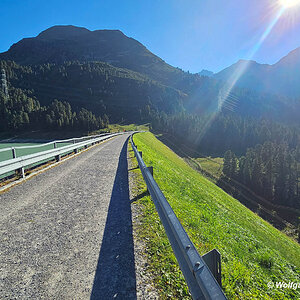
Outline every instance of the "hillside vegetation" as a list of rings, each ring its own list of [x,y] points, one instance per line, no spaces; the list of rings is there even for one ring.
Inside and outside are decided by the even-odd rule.
[[[173,113],[182,109],[182,104],[186,98],[184,94],[174,89],[163,85],[141,74],[125,69],[118,68],[103,62],[91,62],[87,63],[71,62],[67,62],[61,65],[51,64],[47,64],[35,66],[21,66],[11,62],[0,61],[0,67],[4,70],[7,75],[8,88],[14,87],[20,89],[26,94],[37,98],[41,105],[48,105],[55,99],[66,101],[70,103],[72,108],[76,111],[80,110],[82,107],[91,111],[98,116],[106,114],[113,120],[120,122],[122,118],[135,121],[140,120],[140,110],[149,105],[154,108],[167,113]]]
[[[84,108],[99,116],[106,114],[112,122],[121,122],[123,118],[128,122],[139,122],[142,118],[142,111],[146,106],[153,110],[170,114],[184,111],[201,114],[206,113],[211,114],[221,109],[226,112],[233,112],[242,116],[251,116],[255,118],[267,117],[284,122],[292,123],[298,121],[299,101],[284,95],[273,95],[237,87],[231,88],[221,80],[197,74],[192,74],[170,65],[151,52],[139,42],[125,35],[120,30],[99,30],[91,31],[84,28],[73,26],[55,26],[45,30],[35,37],[23,39],[10,47],[8,51],[0,54],[0,65],[7,77],[8,87],[20,88],[28,96],[34,96],[43,105],[48,105],[55,99],[69,102],[73,110],[77,111]]]
[[[134,140],[139,150],[143,152],[143,158],[146,164],[154,166],[154,177],[201,255],[215,248],[219,250],[222,256],[222,278],[223,288],[229,299],[300,299],[300,289],[269,288],[267,283],[286,282],[300,282],[300,249],[299,245],[266,222],[190,167],[180,158],[167,147],[156,139],[151,133],[141,133],[134,136]],[[143,197],[139,200],[143,211],[142,226],[140,230],[140,237],[146,241],[147,252],[150,262],[149,271],[153,273],[155,284],[160,291],[162,299],[171,298],[189,298],[188,291],[151,199],[143,190],[145,186],[142,180],[138,183]],[[140,173],[139,169],[134,171]]]

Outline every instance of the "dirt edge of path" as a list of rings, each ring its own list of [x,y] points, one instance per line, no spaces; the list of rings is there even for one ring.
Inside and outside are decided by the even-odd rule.
[[[138,165],[133,153],[132,148],[130,144],[130,140],[128,140],[127,156],[128,162],[128,173],[129,187],[131,206],[132,219],[133,229],[134,251],[135,260],[136,278],[136,283],[137,299],[159,299],[159,295],[157,290],[155,289],[151,275],[148,271],[148,261],[145,253],[146,245],[144,241],[138,236],[138,230],[141,225],[141,220],[143,213],[143,208],[141,203],[138,202],[140,200],[134,201],[142,192],[139,187],[139,182],[143,180],[142,175],[131,171],[131,170],[136,168]]]

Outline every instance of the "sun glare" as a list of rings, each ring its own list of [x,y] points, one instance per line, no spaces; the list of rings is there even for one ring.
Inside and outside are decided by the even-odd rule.
[[[290,8],[295,6],[300,5],[300,0],[280,0],[280,4],[285,8]]]

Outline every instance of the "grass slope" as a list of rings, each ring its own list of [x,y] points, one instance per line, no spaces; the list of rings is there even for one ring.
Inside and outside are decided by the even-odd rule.
[[[116,132],[120,132],[124,130],[127,131],[148,131],[149,129],[149,124],[143,124],[139,125],[135,124],[122,125],[118,124],[110,124],[108,127],[108,131],[112,133]]]
[[[223,164],[223,158],[218,157],[214,158],[208,157],[204,157],[202,158],[196,158],[196,160],[200,165],[202,169],[209,173],[213,175],[217,178],[220,178],[222,174]]]
[[[154,166],[154,177],[201,255],[214,248],[218,249],[222,256],[222,278],[223,288],[229,299],[300,299],[300,289],[268,288],[268,282],[294,282],[300,283],[300,249],[299,245],[252,212],[190,167],[180,158],[167,147],[156,139],[151,133],[141,133],[134,136],[134,140],[139,150],[143,152],[143,158],[146,164]],[[172,251],[150,197],[146,195],[139,200],[143,210],[142,225],[140,231],[140,237],[146,241],[148,257],[150,261],[149,270],[153,275],[155,283],[161,294],[161,299],[174,298],[189,298],[187,289]],[[140,189],[145,189],[144,183],[139,181]]]

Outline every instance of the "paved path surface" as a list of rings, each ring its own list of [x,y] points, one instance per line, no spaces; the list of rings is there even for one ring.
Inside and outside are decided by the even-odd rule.
[[[126,151],[126,140],[129,135],[124,135],[97,146],[51,169],[40,174],[0,195],[0,299],[136,299],[136,281],[135,276],[131,216],[129,196]]]

